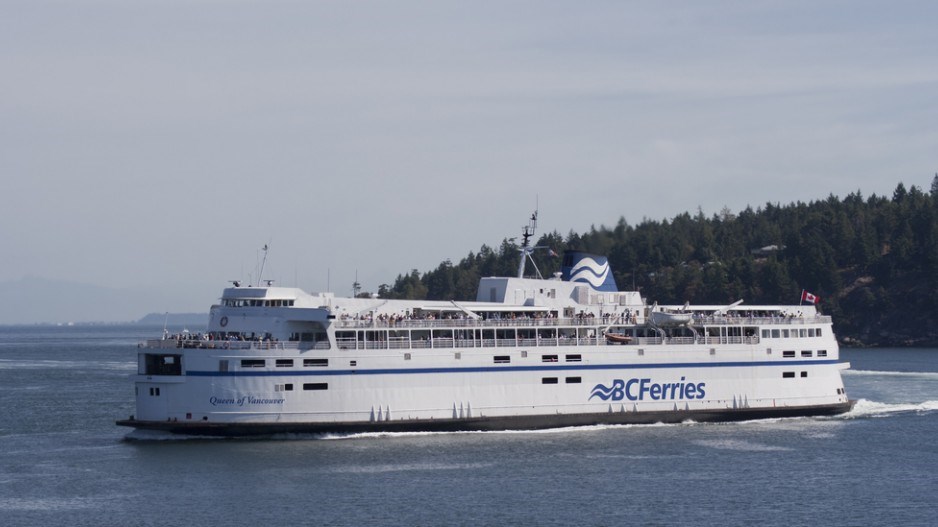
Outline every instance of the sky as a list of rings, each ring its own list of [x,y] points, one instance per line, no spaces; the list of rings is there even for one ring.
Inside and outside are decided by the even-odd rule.
[[[540,211],[539,232],[583,232],[594,226],[667,219],[684,212],[711,214],[850,194],[890,195],[899,182],[928,190],[938,165],[938,3],[927,1],[603,1],[343,2],[255,0],[0,1],[0,283],[39,279],[156,293],[170,299],[152,311],[206,311],[229,279],[256,281],[262,246],[270,246],[264,275],[282,285],[349,294],[355,276],[369,292],[413,269],[424,271],[519,234],[536,206]]]

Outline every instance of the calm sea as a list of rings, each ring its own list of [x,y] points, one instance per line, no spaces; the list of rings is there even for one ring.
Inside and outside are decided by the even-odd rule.
[[[938,349],[843,350],[843,356],[854,368],[844,373],[849,396],[860,401],[853,413],[837,418],[803,418],[741,423],[595,427],[538,432],[361,435],[329,438],[295,437],[261,440],[178,440],[124,441],[130,430],[115,426],[113,420],[131,415],[137,341],[160,334],[160,328],[118,327],[0,327],[0,525],[607,525],[936,525],[938,515]]]

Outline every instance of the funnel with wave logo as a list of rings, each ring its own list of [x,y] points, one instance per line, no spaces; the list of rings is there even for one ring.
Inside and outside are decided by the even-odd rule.
[[[608,292],[617,292],[618,289],[606,257],[575,251],[565,251],[562,266],[562,280],[567,281],[588,283],[594,290]]]

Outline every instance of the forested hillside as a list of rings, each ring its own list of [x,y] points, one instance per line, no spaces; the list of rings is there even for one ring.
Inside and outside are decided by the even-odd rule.
[[[599,227],[582,234],[571,232],[565,236],[555,232],[541,236],[536,245],[551,248],[534,252],[534,260],[543,277],[559,271],[560,258],[552,255],[575,249],[608,256],[620,290],[638,289],[649,301],[665,304],[701,303],[721,304],[743,299],[748,304],[798,304],[803,289],[821,297],[820,310],[833,316],[837,335],[848,345],[908,346],[913,345],[938,345],[938,243],[938,174],[928,193],[899,184],[890,198],[873,195],[865,199],[859,191],[841,199],[832,195],[820,201],[748,208],[736,214],[726,209],[712,216],[685,213],[664,221],[647,220],[631,226],[623,218],[613,227]],[[515,275],[520,251],[513,241],[505,239],[497,249],[484,246],[455,264],[447,260],[431,271],[399,275],[393,285],[382,285],[378,292],[381,297],[424,299],[474,299],[479,277]],[[528,274],[535,273],[529,263]]]

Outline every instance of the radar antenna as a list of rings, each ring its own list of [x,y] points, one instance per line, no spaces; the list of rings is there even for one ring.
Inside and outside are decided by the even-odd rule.
[[[356,270],[355,276],[355,280],[352,286],[353,294],[353,298],[357,298],[362,288],[360,283],[358,280],[358,271]]]
[[[535,234],[537,223],[538,210],[536,209],[530,218],[528,225],[523,227],[522,236],[522,243],[519,249],[521,256],[519,260],[518,274],[518,278],[524,278],[526,261],[530,260],[535,269],[538,278],[542,278],[541,274],[534,261],[532,255],[534,250],[548,248],[545,246],[531,246],[531,239]]]

